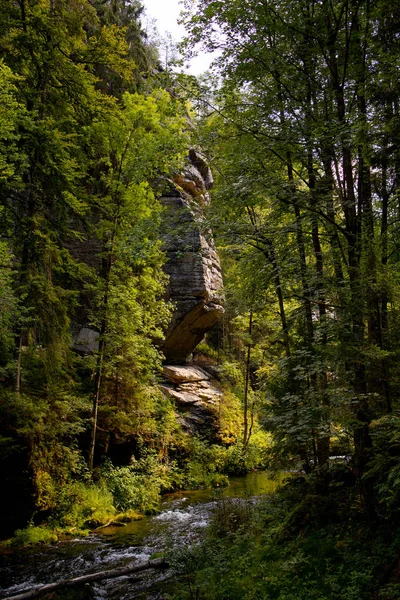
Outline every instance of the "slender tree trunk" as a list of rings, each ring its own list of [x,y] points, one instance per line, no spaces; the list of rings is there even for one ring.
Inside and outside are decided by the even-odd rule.
[[[250,375],[251,353],[251,339],[253,323],[253,311],[251,308],[249,319],[249,341],[247,349],[246,364],[245,386],[244,393],[244,426],[243,441],[244,451],[246,451],[250,437],[249,433],[248,410],[248,399],[249,393]]]
[[[103,365],[105,349],[105,342],[100,335],[100,345],[95,384],[95,389],[93,397],[92,414],[92,422],[90,444],[89,450],[88,467],[90,472],[93,471],[96,440],[97,432],[98,412],[100,397],[102,377]],[[102,327],[103,337],[105,333],[105,328]]]
[[[260,249],[271,265],[273,270],[274,285],[277,298],[281,323],[283,342],[286,357],[290,358],[291,354],[289,333],[284,302],[280,272],[275,250],[272,240],[268,238],[263,237],[261,241],[264,246]]]
[[[345,283],[341,256],[343,252],[335,222],[335,211],[333,202],[334,180],[332,171],[333,153],[323,149],[322,151],[324,170],[324,179],[321,185],[321,194],[324,198],[324,202],[328,219],[326,226],[329,236],[329,242],[331,249],[336,285],[339,297],[339,312],[344,306],[344,296],[343,292]]]
[[[318,221],[316,214],[314,210],[317,204],[315,178],[313,167],[313,161],[312,150],[309,148],[308,157],[308,171],[310,194],[311,210],[311,218],[312,238],[315,262],[316,276],[316,283],[318,303],[319,323],[322,329],[321,342],[323,358],[327,343],[326,320],[326,300],[325,295],[323,257],[320,239]],[[316,434],[316,448],[318,463],[320,467],[327,463],[329,459],[330,445],[330,405],[327,393],[328,384],[326,371],[322,369],[316,375],[313,384],[319,398],[321,417],[321,425],[320,429]]]
[[[329,38],[326,58],[331,76],[332,90],[335,98],[336,112],[339,125],[343,132],[340,139],[342,161],[341,172],[343,178],[341,199],[344,216],[347,242],[349,283],[350,287],[350,300],[348,312],[350,318],[352,354],[351,360],[352,382],[354,397],[352,404],[355,419],[354,430],[354,463],[359,479],[360,490],[365,502],[368,513],[374,518],[374,506],[373,491],[363,477],[372,446],[369,428],[371,418],[367,397],[367,374],[362,352],[365,339],[364,318],[369,314],[361,272],[361,258],[363,250],[363,237],[362,225],[368,224],[368,214],[366,224],[362,217],[363,209],[368,208],[368,179],[364,163],[359,164],[359,172],[358,199],[356,198],[353,165],[352,147],[347,135],[346,106],[344,92],[347,75],[343,66],[343,73],[339,73],[338,53],[335,43],[335,35],[333,32]],[[357,7],[352,11],[347,12],[345,26],[351,30],[357,27]],[[341,65],[349,65],[350,44],[341,58]]]
[[[306,255],[300,208],[298,203],[297,196],[294,184],[292,162],[290,154],[288,152],[287,159],[288,179],[292,189],[292,194],[291,203],[293,207],[295,216],[296,230],[297,247],[299,255],[300,267],[300,273],[302,285],[303,303],[305,312],[306,328],[306,345],[311,351],[314,337],[314,330],[312,316],[311,291],[308,278]]]
[[[103,317],[101,322],[100,335],[100,342],[95,381],[95,387],[93,396],[92,413],[92,420],[90,444],[89,448],[88,467],[91,473],[93,470],[97,431],[98,413],[100,399],[106,343],[105,337],[107,330],[107,317],[109,296],[112,264],[113,238],[110,243],[111,246],[108,254],[104,262],[103,271],[105,275],[105,279],[106,285],[103,300]]]
[[[381,259],[383,271],[385,276],[388,262],[388,212],[389,196],[387,186],[387,162],[385,158],[382,165],[382,206],[381,229],[381,249],[382,255]],[[387,291],[384,287],[381,294],[381,312],[382,334],[382,348],[386,347],[388,331],[388,296]],[[388,359],[384,357],[383,366],[383,385],[387,412],[391,414],[392,410],[390,382],[390,373]]]

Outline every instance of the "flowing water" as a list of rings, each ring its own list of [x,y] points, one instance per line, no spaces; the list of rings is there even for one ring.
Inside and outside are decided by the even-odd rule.
[[[204,490],[181,492],[165,495],[161,501],[159,513],[128,524],[123,527],[109,527],[102,529],[101,533],[91,534],[88,538],[64,541],[48,546],[0,556],[0,598],[8,597],[44,584],[123,566],[143,563],[156,555],[190,546],[200,541],[214,509],[223,498],[250,498],[252,502],[261,495],[270,493],[277,487],[266,472],[256,472],[243,477],[231,479],[229,487],[219,491]],[[164,600],[163,590],[170,586],[172,574],[170,570],[150,570],[139,574],[115,578],[93,584],[80,591],[75,588],[69,591],[68,599],[131,600],[135,598],[146,600]]]

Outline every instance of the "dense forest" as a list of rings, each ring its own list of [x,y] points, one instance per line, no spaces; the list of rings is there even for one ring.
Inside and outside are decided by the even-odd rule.
[[[229,477],[262,468],[287,479],[276,492],[256,504],[224,503],[216,509],[203,542],[172,558],[180,585],[161,598],[223,600],[394,600],[400,597],[400,195],[400,7],[395,0],[189,0],[182,17],[188,33],[179,50],[186,58],[200,51],[216,52],[212,70],[199,78],[179,72],[179,65],[163,61],[158,40],[149,37],[142,25],[144,7],[135,0],[0,0],[0,458],[4,501],[0,521],[4,549],[42,543],[157,510],[160,495],[170,490],[227,486]],[[176,308],[169,297],[163,196],[186,193],[183,178],[190,150],[213,170],[211,202],[198,195],[198,229],[216,241],[224,280],[225,312],[186,361],[214,372],[219,398],[210,427],[187,431],[173,397],[162,390],[163,341]],[[85,352],[76,347],[81,328],[95,333],[95,343]]]

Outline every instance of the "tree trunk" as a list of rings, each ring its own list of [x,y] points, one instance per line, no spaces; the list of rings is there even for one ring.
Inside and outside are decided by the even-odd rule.
[[[303,299],[303,303],[305,312],[306,328],[306,344],[309,350],[311,351],[314,337],[314,330],[312,316],[311,293],[308,277],[307,268],[306,255],[302,224],[302,219],[300,209],[296,195],[296,191],[294,188],[292,164],[290,154],[288,154],[288,161],[287,165],[288,169],[288,178],[293,191],[293,196],[291,200],[291,203],[294,209],[296,228],[297,247],[300,261],[300,273],[302,285]]]
[[[90,472],[93,472],[96,440],[97,432],[98,410],[99,406],[103,371],[104,358],[106,346],[105,336],[107,329],[107,315],[109,294],[112,262],[113,238],[110,243],[111,247],[103,265],[103,269],[106,285],[103,300],[103,317],[101,322],[100,337],[100,344],[95,381],[95,387],[93,396],[91,436],[89,449],[88,466]]]
[[[250,378],[250,371],[251,349],[251,340],[253,321],[253,312],[254,311],[250,310],[249,323],[249,336],[250,338],[247,349],[246,366],[245,386],[244,393],[244,428],[243,441],[244,451],[246,451],[250,437],[249,431],[248,414],[248,398]]]
[[[277,297],[282,330],[283,342],[286,357],[290,358],[291,354],[289,333],[284,303],[279,265],[278,264],[275,249],[271,239],[263,237],[261,241],[263,247],[259,248],[271,265],[272,266],[275,290]]]

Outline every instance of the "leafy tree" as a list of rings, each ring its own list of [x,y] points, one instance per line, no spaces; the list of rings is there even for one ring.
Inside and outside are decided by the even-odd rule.
[[[141,19],[144,9],[142,3],[137,0],[97,0],[94,4],[101,25],[116,26],[125,36],[130,67],[133,75],[133,84],[136,90],[145,88],[146,80],[151,86],[153,81],[151,76],[157,65],[158,55],[155,44],[149,40],[147,34],[142,28]],[[100,66],[101,78],[106,80],[108,91],[115,95],[120,95],[126,88],[126,81],[122,78],[114,75],[107,66]]]
[[[66,240],[71,239],[70,223],[73,216],[84,216],[85,208],[81,187],[84,163],[81,142],[81,127],[109,102],[96,88],[96,78],[92,72],[94,63],[111,62],[115,68],[123,67],[123,41],[116,31],[103,30],[95,37],[89,38],[85,30],[87,21],[96,21],[96,14],[87,2],[79,6],[69,3],[50,5],[26,2],[19,4],[3,3],[1,21],[2,41],[1,45],[2,55],[15,74],[16,97],[24,109],[24,118],[16,132],[18,140],[17,151],[19,158],[19,185],[15,186],[13,181],[2,189],[2,216],[13,241],[13,250],[18,266],[18,295],[25,298],[26,319],[18,325],[18,348],[16,390],[21,390],[21,349],[31,342],[45,346],[53,360],[48,372],[56,375],[56,362],[64,362],[69,342],[69,317],[73,294],[67,288],[66,275],[72,272],[75,265],[65,247]]]
[[[148,95],[122,93],[138,86],[137,73],[142,66],[132,58],[146,46],[139,26],[140,5],[120,3],[112,19],[88,2],[37,3],[26,0],[19,3],[1,2],[0,31],[1,130],[0,145],[0,294],[3,310],[0,325],[0,380],[5,391],[1,403],[2,461],[11,504],[22,484],[24,513],[34,505],[41,510],[52,510],[60,500],[59,485],[87,475],[82,459],[90,413],[89,401],[102,395],[106,416],[117,406],[119,417],[109,430],[137,434],[149,427],[148,437],[167,437],[173,428],[168,410],[165,415],[149,385],[160,359],[154,344],[160,337],[170,310],[162,299],[165,282],[161,269],[163,258],[157,233],[160,208],[156,199],[162,178],[168,178],[180,164],[186,139],[180,105],[159,89]],[[71,349],[72,322],[91,312],[92,324],[101,332],[99,359],[75,356]],[[79,248],[94,241],[97,250],[83,263]],[[155,421],[166,422],[156,430]],[[140,409],[136,402],[141,396],[143,401]]]
[[[370,419],[393,409],[393,390],[396,379],[387,343],[397,346],[396,307],[388,304],[388,297],[394,298],[394,279],[387,279],[388,265],[396,271],[395,224],[389,225],[397,200],[396,158],[398,145],[394,138],[382,164],[379,139],[387,146],[396,121],[397,92],[382,76],[388,55],[394,65],[398,54],[392,28],[383,26],[390,14],[391,23],[398,23],[398,9],[389,2],[375,2],[373,10],[368,2],[262,2],[239,3],[204,0],[188,10],[189,45],[200,44],[208,50],[221,50],[216,65],[222,82],[209,109],[209,122],[205,130],[212,142],[210,149],[220,172],[218,191],[222,209],[218,219],[223,235],[261,253],[270,267],[280,318],[284,353],[281,364],[281,384],[270,387],[277,401],[270,406],[279,439],[292,440],[306,468],[322,467],[329,457],[330,435],[339,423],[353,432],[354,464],[366,503],[373,514],[373,494],[362,477],[374,447],[369,430]],[[393,242],[390,260],[387,247]]]
[[[166,326],[170,311],[160,299],[166,281],[161,269],[163,257],[157,235],[157,224],[160,210],[148,181],[157,177],[170,175],[182,160],[186,141],[183,131],[185,121],[177,115],[177,109],[167,92],[156,90],[149,96],[124,94],[123,110],[109,114],[108,119],[94,125],[90,133],[94,176],[88,182],[99,218],[96,227],[96,233],[101,245],[102,264],[98,289],[99,301],[93,313],[93,322],[100,332],[100,346],[93,403],[93,422],[89,467],[93,468],[95,438],[97,426],[97,413],[102,390],[103,373],[114,376],[117,396],[122,381],[126,391],[140,380],[146,382],[161,358],[152,342],[162,338],[162,326]]]

